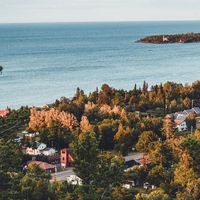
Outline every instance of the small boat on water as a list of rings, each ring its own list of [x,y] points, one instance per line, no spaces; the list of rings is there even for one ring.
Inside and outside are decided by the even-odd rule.
[[[3,68],[4,67],[0,66],[0,74],[2,74]]]

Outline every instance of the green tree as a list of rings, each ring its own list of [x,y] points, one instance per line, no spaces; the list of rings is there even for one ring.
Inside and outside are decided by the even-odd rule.
[[[110,196],[112,191],[112,188],[118,185],[123,182],[124,166],[124,162],[125,162],[123,157],[119,155],[114,154],[110,152],[104,152],[100,154],[99,153],[98,160],[99,158],[97,175],[95,177],[95,184],[99,191],[101,191],[100,195],[102,199],[106,196]]]
[[[81,133],[77,139],[77,141],[73,144],[73,148],[75,159],[75,170],[74,170],[78,177],[82,178],[82,186],[78,189],[78,194],[81,198],[85,200],[98,199],[105,197],[111,196],[112,188],[123,181],[124,163],[124,159],[120,155],[116,155],[109,152],[102,152],[101,154],[98,148],[99,142],[97,138],[95,133]]]
[[[13,142],[9,140],[9,141],[0,140],[0,171],[9,172],[18,172],[20,170],[21,164],[21,158],[22,154],[18,146]]]
[[[191,161],[191,165],[195,171],[199,173],[200,175],[200,140],[195,138],[196,137],[190,137],[186,139],[182,145],[182,146],[186,151],[187,149],[187,151],[192,159]]]
[[[140,193],[135,196],[135,199],[138,200],[170,200],[170,199],[169,195],[165,193],[162,189],[158,188],[160,189],[157,189],[153,191],[148,194],[142,194]]]
[[[123,127],[123,126],[121,123],[118,128],[118,130],[114,137],[114,141],[115,140],[117,144],[116,144],[115,148],[120,151],[123,155],[127,154],[128,152],[131,148],[133,144],[133,139],[134,129],[133,129],[129,127]]]
[[[39,200],[43,199],[44,200],[48,200],[50,196],[49,185],[49,180],[50,176],[43,171],[38,165],[34,165],[30,167],[28,173],[21,179],[20,184],[20,189],[23,200],[24,198],[30,200]]]
[[[95,199],[95,187],[94,183],[96,175],[97,175],[98,157],[99,151],[98,147],[99,143],[98,141],[95,133],[82,133],[73,144],[73,150],[75,162],[75,168],[74,170],[78,177],[80,177],[82,180],[83,185],[82,190],[82,195],[85,197],[82,199]]]
[[[114,136],[116,133],[118,129],[119,120],[108,119],[104,119],[103,121],[98,124],[98,133],[100,137],[100,148],[103,150],[112,150],[114,146]]]
[[[140,152],[142,152],[147,153],[149,150],[149,146],[150,146],[152,142],[154,142],[158,140],[158,137],[154,132],[150,131],[144,131],[140,136],[137,144],[136,145],[136,149]]]

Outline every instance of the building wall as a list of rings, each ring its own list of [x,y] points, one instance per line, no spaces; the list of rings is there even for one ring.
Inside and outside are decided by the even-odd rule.
[[[70,149],[65,149],[67,148],[63,149],[60,151],[60,160],[61,166],[65,168],[71,166],[74,161],[72,157]]]
[[[181,123],[181,124],[177,126],[179,132],[184,131],[188,130],[187,129],[187,125],[186,122],[185,122]]]
[[[65,168],[66,168],[68,163],[67,158],[67,149],[62,149],[61,151],[60,158],[61,166]]]
[[[26,148],[26,154],[33,155],[40,155],[40,151],[38,149],[28,148],[30,147]]]
[[[54,155],[56,151],[54,150],[56,149],[50,149],[47,151],[44,150],[42,153],[46,156]]]

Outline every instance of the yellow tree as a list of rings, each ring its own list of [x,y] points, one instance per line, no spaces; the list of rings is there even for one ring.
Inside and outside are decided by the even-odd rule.
[[[162,129],[165,134],[166,138],[167,139],[174,138],[175,134],[175,128],[176,126],[174,121],[172,117],[168,116],[166,116],[163,122],[163,129]]]
[[[177,199],[182,199],[184,193],[185,199],[186,200],[195,200],[200,198],[200,190],[199,192],[200,184],[200,178],[198,178],[194,170],[190,167],[191,157],[185,152],[182,157],[181,161],[180,162],[177,166],[174,172],[174,182],[179,185],[181,186],[178,192],[177,193]]]

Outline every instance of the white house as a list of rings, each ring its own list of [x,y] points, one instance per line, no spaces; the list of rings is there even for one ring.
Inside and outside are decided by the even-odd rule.
[[[179,132],[186,131],[187,129],[187,125],[185,119],[176,119],[175,121],[176,127]]]
[[[36,148],[32,147],[27,147],[26,150],[26,154],[37,156],[35,155],[41,155],[41,151],[45,149],[47,146],[46,144],[42,143],[40,143],[36,142]]]
[[[24,137],[33,138],[39,135],[39,132],[28,133],[27,131],[23,131],[22,133],[26,136]]]
[[[42,143],[37,143],[37,149],[40,151],[44,150],[47,146],[46,144]]]
[[[39,150],[37,149],[35,149],[31,147],[27,147],[26,150],[26,154],[36,156],[36,155],[40,155],[41,154]]]
[[[56,150],[52,148],[46,148],[40,152],[42,153],[42,154],[46,156],[50,156],[55,154],[56,152]]]
[[[185,110],[181,112],[178,112],[170,114],[169,116],[169,113],[166,117],[174,118],[175,120],[174,119],[176,126],[176,127],[179,132],[184,131],[188,130],[187,129],[187,125],[186,121],[187,117],[191,114],[194,114],[196,116],[200,116],[200,108],[198,107],[193,107],[193,108]],[[200,121],[199,119],[199,124],[197,119],[197,121],[198,127],[200,127]]]
[[[184,120],[185,121],[187,119],[187,115],[183,113],[178,113],[175,119],[176,120]]]

